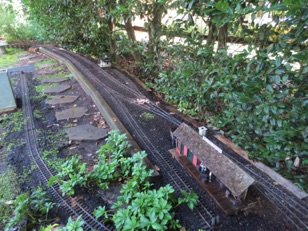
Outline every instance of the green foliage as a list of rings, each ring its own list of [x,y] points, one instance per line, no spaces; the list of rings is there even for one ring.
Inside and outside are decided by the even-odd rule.
[[[151,113],[145,112],[144,111],[141,115],[141,117],[146,118],[144,119],[150,120],[155,118],[155,115]]]
[[[56,63],[58,62],[54,59],[48,59],[35,63],[36,68],[37,67],[39,67],[45,64],[51,64]]]
[[[11,67],[19,61],[18,56],[22,54],[24,51],[20,50],[22,49],[6,48],[7,54],[1,55],[0,64],[0,68],[3,69],[1,68]]]
[[[47,39],[63,45],[68,48],[74,50],[84,53],[100,56],[107,50],[112,34],[109,30],[107,22],[105,17],[101,17],[105,5],[105,1],[82,1],[77,4],[72,1],[59,1],[55,0],[51,1],[43,1],[35,2],[28,0],[22,0],[23,4],[28,7],[29,13],[34,21],[40,24],[45,30],[45,36]],[[80,28],[77,31],[76,28]]]
[[[16,197],[19,190],[17,183],[16,185],[17,179],[17,177],[15,172],[10,168],[9,168],[0,174],[0,229],[4,231],[4,226],[8,221],[11,214],[11,210],[10,205],[12,200]]]
[[[20,195],[14,200],[13,205],[14,209],[13,216],[7,224],[5,228],[6,231],[15,226],[19,225],[22,227],[26,225],[28,226],[35,225],[39,224],[43,217],[41,216],[46,215],[45,219],[46,219],[49,211],[55,204],[50,201],[46,193],[43,189],[39,187],[36,191],[33,192],[30,196],[26,193]]]
[[[125,152],[128,145],[125,134],[120,135],[115,131],[111,131],[106,144],[99,149],[98,153],[100,160],[96,168],[92,171],[91,176],[95,178],[105,180],[99,182],[100,187],[107,182],[113,181],[118,178],[126,179],[126,183],[122,185],[121,191],[116,203],[111,207],[117,212],[111,217],[118,230],[140,230],[144,229],[163,230],[180,228],[179,221],[173,219],[174,215],[172,209],[182,203],[187,203],[189,208],[193,208],[197,201],[197,196],[194,192],[186,193],[184,190],[182,193],[184,197],[177,200],[174,196],[174,189],[169,185],[162,187],[158,190],[150,190],[151,184],[146,180],[151,176],[152,172],[147,170],[143,163],[143,159],[147,156],[145,152],[139,152],[132,155],[131,157],[125,156]],[[93,212],[96,218],[104,217],[105,219],[109,219],[110,215],[105,207],[100,206]]]
[[[134,178],[121,188],[121,195],[118,199],[117,203],[112,208],[118,208],[112,219],[119,230],[161,230],[175,230],[181,227],[178,220],[174,220],[174,212],[171,212],[173,208],[183,203],[187,203],[192,210],[196,203],[198,198],[195,193],[191,192],[188,193],[184,191],[182,193],[184,197],[176,199],[174,195],[174,190],[172,186],[168,185],[161,187],[157,190],[153,189],[151,190],[148,185],[140,190],[138,187],[138,182]],[[125,204],[125,209],[121,206]]]
[[[3,122],[3,126],[7,131],[8,132],[20,132],[24,129],[23,128],[25,121],[23,117],[23,114],[21,110],[17,110],[17,111],[9,113],[2,117]]]
[[[73,220],[70,216],[66,225],[66,226],[59,228],[55,228],[60,225],[56,224],[53,224],[49,225],[46,227],[40,227],[40,231],[48,231],[52,230],[57,231],[82,231],[84,230],[82,226],[83,226],[84,222],[81,216],[77,217],[77,219]]]
[[[104,216],[104,219],[107,219],[108,217],[107,212],[105,208],[105,205],[104,207],[100,206],[99,206],[94,210],[93,215],[94,215],[96,219],[98,219]]]
[[[75,220],[73,220],[70,216],[66,225],[66,226],[60,229],[56,229],[56,230],[63,231],[83,231],[82,225],[84,224],[84,221],[83,221],[81,216],[80,216]]]
[[[50,186],[56,182],[58,182],[63,195],[67,194],[72,196],[75,192],[74,187],[78,185],[81,186],[85,186],[87,182],[88,176],[87,172],[86,171],[86,165],[85,163],[81,164],[79,159],[77,158],[79,157],[73,157],[69,160],[68,160],[61,165],[60,170],[57,174],[57,175],[50,177],[48,184],[48,186]]]
[[[60,85],[57,83],[54,83],[50,84],[47,85],[45,84],[36,85],[35,87],[35,91],[40,94],[44,94],[44,90],[48,87],[54,87]]]
[[[0,0],[0,35],[4,36],[7,42],[21,42],[33,40],[38,39],[39,30],[39,26],[34,23],[29,21],[23,11],[21,5],[19,7],[20,1],[14,1],[14,4],[10,1],[6,1]]]
[[[140,184],[144,182],[152,173],[152,171],[147,171],[142,161],[146,155],[145,151],[136,153],[131,156],[127,156],[127,148],[130,146],[126,140],[127,139],[125,134],[120,134],[115,131],[110,131],[107,140],[106,138],[107,143],[101,147],[97,152],[99,159],[99,161],[96,166],[91,173],[90,176],[102,189],[107,189],[110,182],[134,178],[139,180]]]
[[[204,42],[199,31],[191,30],[190,36],[184,36],[185,40],[183,44],[171,44],[165,49],[173,59],[170,68],[162,69],[158,77],[148,85],[160,92],[171,102],[177,104],[180,110],[203,119],[218,129],[224,129],[227,136],[231,137],[234,142],[248,150],[252,158],[256,158],[278,168],[289,166],[289,172],[291,163],[298,155],[302,161],[301,170],[307,174],[307,153],[308,148],[306,144],[307,112],[307,82],[304,77],[307,73],[307,56],[305,34],[303,27],[308,20],[304,17],[307,8],[301,1],[291,4],[288,0],[282,4],[272,3],[270,9],[266,5],[254,7],[253,1],[244,6],[236,1],[226,1],[208,2],[200,5],[197,1],[191,1],[185,5],[188,16],[192,12],[201,16],[209,15],[216,26],[228,23],[228,33],[232,34],[240,30],[240,36],[250,42],[245,50],[229,53],[227,49],[215,49]],[[260,10],[273,13],[272,24],[261,23],[243,23],[243,17],[248,14],[254,19]],[[185,26],[185,30],[196,25],[192,18]],[[298,178],[293,176],[293,180],[303,186],[302,177]],[[219,33],[213,35],[219,37]]]

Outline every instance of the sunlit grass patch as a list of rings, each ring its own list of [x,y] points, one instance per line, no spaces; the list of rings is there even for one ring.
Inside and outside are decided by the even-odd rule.
[[[35,86],[35,89],[37,93],[43,94],[45,89],[48,87],[54,87],[60,85],[57,83],[53,83],[51,84],[47,84],[49,85],[42,84]]]
[[[9,167],[6,171],[0,174],[0,228],[2,231],[5,225],[8,221],[12,213],[12,211],[10,205],[11,201],[18,195],[19,190],[17,185],[18,179],[17,181],[16,173],[10,168]]]
[[[142,117],[149,120],[152,119],[156,118],[155,117],[155,115],[151,113],[145,112],[144,111],[141,115],[141,117]]]
[[[25,51],[21,49],[7,48],[6,47],[7,53],[8,54],[1,55],[0,62],[0,68],[3,68],[10,67],[16,64],[19,60],[19,55],[23,54]]]
[[[72,78],[74,77],[72,73],[67,73],[67,72],[65,73],[49,74],[47,74],[39,78],[40,80],[52,78],[60,78],[58,77],[63,78]]]
[[[49,64],[56,63],[58,62],[54,59],[48,59],[35,63],[35,67],[39,67],[45,64]]]

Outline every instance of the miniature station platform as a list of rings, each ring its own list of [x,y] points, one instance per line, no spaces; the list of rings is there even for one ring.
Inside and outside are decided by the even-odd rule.
[[[195,179],[204,189],[222,211],[228,215],[236,214],[240,210],[248,205],[247,199],[245,201],[249,186],[254,183],[254,179],[228,158],[222,153],[222,150],[205,137],[205,134],[199,134],[183,122],[172,134],[173,138],[176,142],[176,148],[169,150],[173,158],[177,160],[183,168],[187,170],[191,177]],[[201,173],[201,166],[202,162],[204,167],[203,173]]]
[[[168,150],[174,158],[177,159],[180,164],[183,168],[187,170],[188,174],[202,187],[203,187],[208,194],[211,198],[222,211],[227,215],[231,215],[235,214],[241,209],[247,206],[246,202],[245,201],[240,204],[235,204],[233,198],[229,197],[226,197],[225,192],[225,191],[221,189],[218,183],[219,182],[214,181],[210,183],[208,182],[203,182],[202,179],[200,171],[198,171],[191,161],[189,161],[187,157],[183,156],[181,156],[177,153],[175,149]]]
[[[13,110],[16,109],[16,104],[15,97],[13,93],[12,87],[10,81],[6,72],[0,72],[0,113],[8,112]]]

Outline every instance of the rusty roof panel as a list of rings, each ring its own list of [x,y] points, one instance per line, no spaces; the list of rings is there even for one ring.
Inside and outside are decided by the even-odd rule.
[[[216,150],[205,141],[204,141],[200,135],[186,124],[182,123],[174,132],[173,134],[184,144],[197,156],[199,160],[203,162],[206,167],[209,168],[214,175],[231,191],[234,196],[238,196],[244,192],[254,181],[254,179],[227,157]]]

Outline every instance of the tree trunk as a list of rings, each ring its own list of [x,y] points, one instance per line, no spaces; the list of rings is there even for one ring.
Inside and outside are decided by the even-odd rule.
[[[133,27],[131,18],[129,18],[125,23],[125,28],[129,39],[134,40],[132,41],[136,41],[136,39],[135,32]]]
[[[132,40],[133,48],[133,50],[132,55],[134,59],[137,64],[143,64],[144,61],[143,58],[142,54],[136,49],[136,43],[135,45],[136,39],[135,32],[133,27],[131,18],[129,18],[125,23],[125,29],[127,33],[129,39]]]
[[[219,28],[218,37],[218,50],[222,49],[226,49],[226,44],[228,33],[228,23],[226,23],[221,27]]]
[[[148,32],[149,36],[149,40],[148,53],[153,55],[155,60],[157,60],[159,53],[159,45],[161,34],[162,23],[161,23],[164,10],[164,5],[159,3],[156,3],[154,7],[153,14],[153,19],[150,21],[149,19],[149,28]]]
[[[208,28],[209,28],[208,32],[208,36],[206,44],[207,48],[213,50],[214,44],[214,43],[216,39],[215,36],[216,38],[216,26],[212,21],[212,19],[209,19]]]
[[[116,42],[113,37],[113,34],[115,26],[115,22],[113,20],[109,19],[108,22],[108,27],[110,32],[109,37],[110,43],[109,47],[110,45],[110,55],[112,60],[115,60],[116,58]]]

